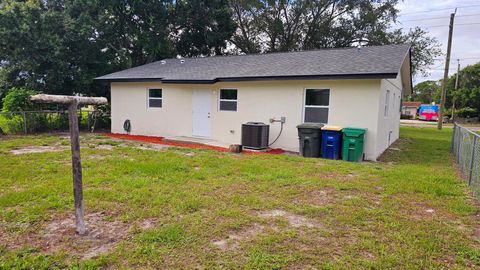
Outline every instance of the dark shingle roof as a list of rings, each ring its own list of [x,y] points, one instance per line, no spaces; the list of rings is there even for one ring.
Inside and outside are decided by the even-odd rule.
[[[381,46],[363,47],[359,49],[355,48],[330,49],[277,53],[206,57],[178,59],[167,59],[117,72],[96,78],[96,80],[115,81],[150,81],[154,80],[173,83],[213,83],[219,81],[235,81],[273,79],[302,79],[315,78],[322,79],[345,78],[395,78],[410,50],[410,45],[387,45]]]

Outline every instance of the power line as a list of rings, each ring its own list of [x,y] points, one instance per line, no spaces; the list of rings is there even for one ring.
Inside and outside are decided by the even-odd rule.
[[[469,57],[459,58],[451,57],[453,58],[461,60],[469,60],[476,59],[480,59],[480,57]],[[437,61],[443,61],[446,59],[442,58],[435,58],[432,60]],[[453,60],[452,60],[450,61],[455,61]]]
[[[399,20],[401,22],[417,21],[430,20],[444,19],[448,19],[448,18],[443,16],[441,17],[437,17],[423,18],[415,19]],[[480,14],[480,13],[476,13],[478,14],[472,14],[460,15],[455,16],[457,17],[464,17],[479,16]]]
[[[455,26],[463,26],[476,25],[480,25],[480,21],[479,23],[469,23],[455,24]],[[423,26],[419,26],[422,27],[445,27],[450,25],[425,25]]]
[[[402,13],[400,11],[400,16],[411,14],[427,13],[435,11],[450,10],[457,8],[465,8],[476,7],[480,7],[480,4],[476,5],[470,5],[462,6],[452,7],[436,9],[433,9],[421,11],[412,12]]]

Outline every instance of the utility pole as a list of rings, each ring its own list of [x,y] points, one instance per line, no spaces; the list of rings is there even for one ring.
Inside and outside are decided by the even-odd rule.
[[[455,84],[455,92],[453,96],[452,97],[452,122],[454,122],[455,106],[456,96],[459,83],[459,79],[460,65],[460,61],[461,60],[457,59],[457,70]]]
[[[455,12],[450,15],[449,33],[448,40],[446,59],[445,66],[444,75],[442,83],[442,87],[441,100],[439,112],[439,116],[437,126],[438,129],[441,130],[443,125],[443,120],[445,103],[446,95],[446,83],[447,85],[449,67],[451,50],[454,21],[456,10],[455,8]]]

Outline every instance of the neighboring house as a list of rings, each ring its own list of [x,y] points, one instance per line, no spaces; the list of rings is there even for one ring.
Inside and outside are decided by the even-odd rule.
[[[232,56],[221,56],[163,60],[96,78],[111,83],[111,99],[112,133],[124,133],[123,124],[128,118],[131,122],[131,134],[158,136],[177,136],[204,137],[230,144],[239,144],[241,140],[241,124],[251,121],[269,123],[269,119],[286,117],[282,134],[272,147],[298,152],[299,146],[296,126],[303,122],[316,122],[344,126],[367,128],[365,143],[365,159],[374,160],[392,143],[399,137],[399,124],[402,95],[409,95],[412,89],[411,74],[411,54],[409,45],[389,45],[357,48],[348,48]],[[280,122],[270,124],[270,143],[280,133]]]
[[[418,110],[421,104],[421,102],[403,102],[402,107],[402,114],[412,116],[412,119],[415,119],[418,113]]]

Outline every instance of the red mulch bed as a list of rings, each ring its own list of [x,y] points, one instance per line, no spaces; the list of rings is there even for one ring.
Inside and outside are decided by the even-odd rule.
[[[181,147],[210,149],[218,151],[224,151],[224,152],[228,151],[228,148],[197,143],[182,142],[178,141],[167,140],[163,137],[152,136],[134,135],[125,134],[109,133],[105,133],[100,135],[114,138],[131,140],[151,143]],[[252,151],[244,150],[243,152],[247,154],[281,154],[286,152],[282,149],[279,148],[271,149],[270,148],[266,151]]]

